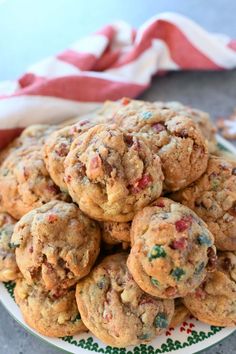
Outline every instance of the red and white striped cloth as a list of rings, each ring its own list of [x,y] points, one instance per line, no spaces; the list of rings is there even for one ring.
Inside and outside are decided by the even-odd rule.
[[[96,107],[106,99],[116,100],[124,96],[135,97],[142,93],[150,84],[152,76],[160,72],[172,70],[220,70],[236,68],[236,42],[223,35],[209,33],[191,20],[181,15],[174,13],[162,13],[152,18],[146,22],[136,31],[126,23],[120,22],[109,25],[92,35],[78,41],[61,54],[46,59],[28,68],[27,72],[16,82],[0,82],[0,147],[2,147],[20,132],[20,128],[36,123],[55,123],[79,114],[86,113]]]

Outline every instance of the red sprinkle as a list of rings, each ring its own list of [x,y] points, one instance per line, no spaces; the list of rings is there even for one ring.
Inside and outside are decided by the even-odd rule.
[[[133,187],[132,190],[133,193],[137,193],[144,189],[144,188],[150,184],[151,181],[152,183],[152,178],[149,174],[147,175],[143,175],[143,177],[135,182]]]
[[[78,125],[83,126],[89,123],[89,120],[85,120],[78,123],[80,124]]]
[[[101,158],[97,155],[91,159],[90,164],[90,168],[93,170],[99,168],[99,167],[101,164]]]
[[[156,303],[155,302],[154,299],[153,299],[150,297],[144,296],[146,297],[143,297],[139,303],[139,305],[152,304]]]
[[[65,143],[61,143],[59,149],[56,150],[57,155],[61,157],[65,157],[68,153],[68,147]]]
[[[48,221],[49,223],[53,223],[53,222],[57,221],[57,216],[53,214],[50,214],[48,217]]]
[[[182,250],[186,249],[188,243],[186,238],[182,237],[182,238],[173,241],[170,246],[173,249]]]
[[[175,222],[175,226],[177,231],[180,232],[184,231],[191,225],[192,221],[192,216],[186,216],[181,219]]]
[[[123,97],[121,101],[122,105],[128,105],[129,104],[131,100],[128,98],[124,97],[124,99]]]
[[[205,291],[201,288],[200,287],[196,289],[195,294],[196,298],[200,299],[201,300],[205,299],[206,295]]]
[[[58,188],[56,185],[49,185],[45,188],[51,193],[56,194],[60,192],[59,186]]]
[[[29,176],[29,172],[27,171],[25,167],[23,169],[23,173],[26,180],[28,180]]]
[[[165,291],[165,294],[167,297],[171,297],[176,295],[177,291],[178,290],[174,287],[169,286]]]
[[[72,178],[71,175],[69,175],[65,177],[66,182],[69,183],[70,183]]]
[[[165,126],[163,124],[159,123],[156,123],[152,125],[153,130],[155,130],[155,132],[160,133],[158,132],[165,131],[166,130]]]
[[[127,135],[126,137],[125,135],[125,141],[128,147],[131,147],[133,144],[133,137],[131,135]]]
[[[139,151],[140,151],[141,147],[141,145],[139,141],[140,140],[135,140],[133,144],[133,146],[134,150]]]
[[[155,201],[153,204],[152,202],[152,206],[156,206],[162,208],[166,207],[165,206],[164,202],[162,200],[159,200]]]
[[[112,313],[108,313],[104,316],[103,317],[108,323],[113,317]]]

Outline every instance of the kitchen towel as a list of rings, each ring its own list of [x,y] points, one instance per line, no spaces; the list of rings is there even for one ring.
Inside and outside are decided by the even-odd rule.
[[[106,26],[92,35],[82,39],[72,45],[62,53],[45,59],[33,65],[16,81],[0,82],[0,148],[4,146],[20,132],[22,128],[34,123],[58,123],[68,118],[87,113],[96,108],[107,99],[116,100],[124,96],[136,97],[150,86],[152,77],[159,73],[176,70],[228,70],[236,67],[236,42],[224,35],[214,34],[208,32],[191,20],[179,14],[173,13],[162,13],[153,17],[136,30],[126,23],[121,21]]]

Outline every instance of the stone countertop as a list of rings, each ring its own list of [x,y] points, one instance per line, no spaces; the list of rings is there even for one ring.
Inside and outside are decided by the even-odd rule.
[[[36,23],[40,23],[40,15],[43,19],[46,13],[51,16],[56,0],[50,1],[50,6],[46,0],[31,2],[27,0],[6,1],[0,0],[0,21],[1,37],[5,39],[0,42],[1,57],[0,62],[0,79],[12,79],[21,73],[28,64],[54,52],[63,49],[65,45],[107,23],[114,19],[114,7],[110,1],[100,0],[93,0],[93,8],[98,10],[97,18],[93,13],[92,19],[82,20],[83,30],[76,27],[73,15],[71,28],[69,18],[79,5],[80,9],[78,17],[82,19],[81,14],[87,13],[91,4],[80,1],[57,0],[58,12],[58,17],[52,17],[50,21],[44,23],[45,31],[40,27],[28,31],[26,27],[29,20],[29,12],[31,11],[36,19]],[[156,77],[153,81],[152,85],[141,98],[148,100],[175,100],[209,112],[214,120],[218,116],[230,114],[236,106],[236,70],[228,72],[196,72],[172,73],[162,77]],[[166,0],[150,1],[132,0],[128,1],[120,0],[116,10],[116,18],[122,18],[123,13],[126,20],[131,22],[136,26],[149,17],[160,11],[178,11],[193,18],[209,30],[223,32],[236,38],[236,24],[235,20],[236,4],[233,0],[207,0],[188,0],[176,1]],[[54,348],[28,333],[10,317],[6,310],[0,304],[0,354],[59,354],[64,352]],[[202,352],[204,354],[236,354],[236,331],[233,335],[211,348]],[[57,29],[61,23],[64,10],[65,35],[53,41],[55,34],[52,30],[45,42],[43,37],[52,27]],[[26,34],[26,41],[20,43],[16,41],[13,47],[11,39],[16,31],[17,25],[21,26],[21,33]],[[37,47],[38,43],[32,40],[39,35],[46,46]],[[103,13],[101,9],[101,3],[106,4]],[[33,2],[36,7],[37,11],[33,12]],[[29,43],[31,52],[27,55]],[[192,354],[188,349],[185,354]],[[136,14],[130,10],[135,8]],[[19,32],[16,37],[20,40]],[[127,9],[122,9],[126,5]],[[10,44],[6,42],[6,37]],[[19,53],[19,57],[15,54]]]

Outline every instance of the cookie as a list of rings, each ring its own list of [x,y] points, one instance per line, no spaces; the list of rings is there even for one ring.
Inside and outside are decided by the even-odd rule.
[[[134,281],[126,266],[127,255],[121,253],[107,257],[84,279],[77,284],[76,291],[76,299],[81,317],[87,328],[95,335],[106,344],[119,347],[123,347],[151,341],[155,337],[160,334],[168,327],[174,312],[174,302],[171,300],[162,300],[151,296],[143,292]]]
[[[23,131],[20,136],[16,138],[10,143],[2,150],[0,152],[0,166],[8,156],[13,150],[15,151],[17,150],[23,146],[35,144],[44,143],[46,137],[53,132],[56,128],[56,126],[42,125],[44,124],[38,124],[36,125],[32,125],[25,129]]]
[[[23,145],[28,144],[35,144],[39,145],[40,142],[40,144],[44,144],[48,136],[58,129],[59,128],[55,125],[39,124],[34,124],[36,125],[31,125],[25,129],[24,129],[19,138]]]
[[[11,246],[11,237],[13,232],[14,226],[16,221],[12,217],[6,213],[0,213],[0,281],[6,282],[15,280],[19,275],[19,271],[18,267],[16,263],[15,254],[15,250]]]
[[[227,250],[232,251],[236,250],[236,161],[226,159],[221,157],[211,156],[209,159],[208,166],[206,171],[201,178],[196,181],[191,185],[175,194],[171,197],[190,208],[205,221],[215,238],[216,247],[221,250]]]
[[[209,274],[203,284],[192,293],[184,298],[184,303],[189,310],[196,318],[205,323],[216,326],[236,326],[236,256],[235,252],[220,252],[218,255],[218,261],[217,270]]]
[[[130,100],[126,101],[122,108],[115,113],[114,120],[116,124],[131,133],[135,133],[145,138],[148,142],[154,153],[158,154],[161,159],[163,172],[165,177],[164,184],[165,191],[176,191],[188,185],[200,177],[207,167],[208,155],[208,149],[206,141],[196,123],[186,114],[167,108],[159,108],[153,103],[134,100]]]
[[[158,102],[154,102],[157,107],[163,109],[170,109],[178,113],[178,114],[182,114],[189,117],[190,118],[195,122],[201,131],[202,135],[204,136],[207,141],[209,152],[211,153],[215,152],[217,148],[216,135],[216,128],[210,118],[209,114],[203,111],[187,106],[184,105],[179,102],[172,101],[170,102],[166,102],[156,101]]]
[[[62,193],[52,180],[49,175],[44,162],[41,144],[38,145],[34,144],[26,144],[16,150],[15,149],[9,154],[0,167],[0,211],[6,211],[16,219],[20,219],[25,214],[35,208],[55,199],[69,200],[67,193]]]
[[[94,125],[90,121],[86,120],[85,121],[81,121],[74,125],[67,126],[55,132],[48,137],[44,146],[44,160],[48,171],[52,179],[57,186],[59,186],[62,191],[67,192],[67,186],[64,180],[65,171],[64,167],[64,163],[65,159],[69,152],[71,145],[73,141],[78,135],[87,130]]]
[[[30,283],[38,283],[40,280],[47,290],[54,290],[55,294],[62,289],[68,288],[73,285],[81,278],[88,274],[98,255],[100,250],[100,230],[95,221],[91,220],[81,212],[77,206],[71,203],[67,203],[60,201],[52,201],[39,208],[35,209],[22,217],[15,227],[11,242],[16,249],[16,261],[25,279]]]
[[[62,296],[56,297],[51,293],[46,291],[40,284],[29,285],[24,278],[20,280],[17,280],[14,292],[16,302],[20,308],[25,321],[27,324],[41,334],[46,336],[55,337],[71,336],[87,330],[81,319],[77,306],[75,296],[75,290],[71,289],[64,292]]]
[[[162,298],[173,298],[182,297],[197,288],[204,279],[206,275],[207,269],[210,269],[215,261],[215,248],[213,245],[214,239],[212,235],[208,230],[205,223],[193,212],[188,208],[169,199],[165,198],[158,198],[152,205],[145,208],[136,214],[132,223],[131,232],[131,239],[132,245],[127,264],[132,275],[139,286],[146,292],[154,296]]]
[[[135,212],[141,209],[152,201],[161,194],[163,177],[160,160],[158,156],[153,153],[142,137],[138,137],[127,133],[113,126],[98,125],[92,128],[74,140],[69,153],[65,161],[65,179],[69,193],[72,198],[79,206],[82,211],[91,217],[99,221],[107,221],[124,222],[132,220]]]
[[[172,328],[174,328],[180,325],[189,317],[190,313],[190,312],[184,304],[183,305],[182,299],[178,298],[175,301],[175,310],[169,327]]]

